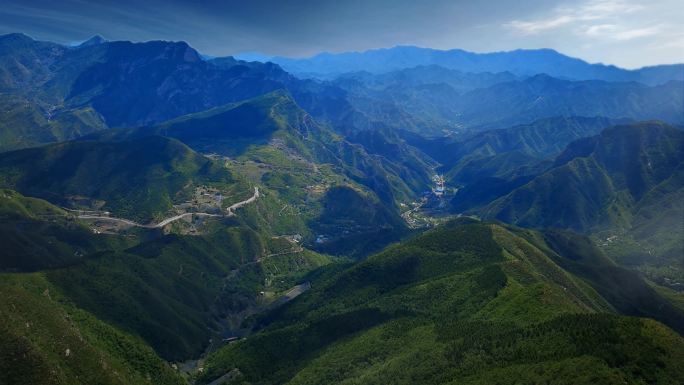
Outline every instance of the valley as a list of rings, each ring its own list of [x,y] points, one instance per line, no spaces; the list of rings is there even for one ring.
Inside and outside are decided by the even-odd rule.
[[[546,48],[483,53],[402,46],[384,49],[254,61],[207,55],[185,42],[92,39],[71,46],[13,33],[0,36],[0,313],[0,384],[81,385],[472,384],[672,384],[684,382],[684,173],[684,67],[680,64],[630,69],[589,63]]]

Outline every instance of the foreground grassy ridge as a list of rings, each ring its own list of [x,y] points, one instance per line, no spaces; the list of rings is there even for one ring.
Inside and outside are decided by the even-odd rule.
[[[257,233],[237,228],[229,228],[204,237],[169,235],[142,243],[125,251],[109,251],[78,265],[45,273],[47,278],[80,307],[111,323],[140,336],[163,357],[169,360],[178,360],[201,353],[211,335],[211,329],[214,325],[211,315],[216,313],[221,305],[219,296],[241,303],[252,297],[259,286],[258,276],[239,277],[233,282],[224,282],[224,277],[240,265],[251,261],[261,254],[263,246]]]
[[[181,384],[185,383],[166,362],[159,358],[149,346],[139,338],[123,332],[99,320],[88,313],[75,307],[65,296],[40,273],[33,274],[11,275],[3,274],[0,278],[0,364],[0,384],[62,384],[66,385],[119,384]]]
[[[323,275],[315,281],[312,290],[292,303],[260,319],[263,331],[243,341],[223,348],[208,359],[205,373],[199,380],[203,383],[237,368],[235,383],[266,384],[386,384],[493,383],[512,384],[521,382],[580,383],[676,383],[684,380],[684,373],[677,363],[684,355],[684,339],[658,322],[612,315],[614,306],[583,280],[560,267],[554,260],[560,258],[538,233],[479,223],[452,223],[371,257],[365,261],[338,272]]]
[[[6,247],[0,255],[0,265],[4,271],[42,270],[40,276],[52,290],[59,293],[82,312],[136,336],[167,360],[181,360],[199,355],[218,328],[215,320],[264,305],[258,293],[266,289],[274,297],[300,282],[306,272],[331,262],[331,258],[308,251],[281,238],[272,238],[267,230],[259,227],[266,219],[253,212],[241,212],[240,217],[205,223],[203,236],[185,236],[153,230],[133,232],[125,236],[95,234],[75,221],[71,215],[43,200],[25,197],[11,190],[2,190],[0,194],[0,212],[3,216],[0,237],[6,240]],[[11,282],[18,283],[30,275],[16,274]],[[44,318],[61,316],[47,308]],[[32,329],[27,331],[29,337],[34,333]]]
[[[201,236],[166,235],[125,250],[104,253],[79,265],[46,273],[46,277],[80,307],[117,326],[140,336],[166,360],[180,360],[199,355],[203,350],[216,327],[215,317],[237,313],[257,305],[259,291],[266,289],[278,291],[287,289],[287,284],[294,284],[305,272],[330,262],[329,258],[303,251],[293,254],[286,252],[294,248],[275,247],[260,233],[241,226],[224,227],[218,224],[212,233]]]

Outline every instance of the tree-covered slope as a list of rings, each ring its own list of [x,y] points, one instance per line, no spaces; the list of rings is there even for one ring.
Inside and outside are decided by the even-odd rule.
[[[3,93],[0,97],[0,108],[2,119],[0,119],[0,152],[55,142],[73,139],[106,128],[100,117],[93,109],[88,107],[62,110],[58,112],[49,111],[49,107],[42,106],[23,97]]]
[[[4,244],[0,252],[0,271],[34,271],[67,266],[78,263],[91,254],[117,246],[124,247],[128,244],[125,239],[106,235],[93,238],[91,230],[77,221],[73,215],[40,199],[25,197],[13,190],[0,190],[0,232]]]
[[[308,251],[284,239],[272,236],[269,228],[261,227],[258,215],[251,212],[241,212],[241,217],[205,223],[201,232],[194,235],[167,234],[155,229],[143,229],[119,235],[95,233],[73,215],[38,199],[24,197],[10,190],[3,190],[0,200],[1,225],[0,237],[5,243],[0,256],[0,271],[3,275],[3,289],[22,297],[25,283],[39,281],[46,293],[59,294],[59,303],[97,323],[106,322],[111,330],[132,334],[166,360],[173,361],[192,358],[200,355],[209,343],[209,338],[219,338],[227,332],[238,332],[228,326],[230,317],[243,317],[267,305],[280,294],[298,283],[308,271],[331,262],[331,258]],[[62,318],[59,308],[47,307],[46,322],[53,322],[50,317]],[[24,331],[22,337],[35,339],[46,330],[37,328]],[[35,346],[38,355],[47,353],[45,345]],[[18,365],[28,364],[22,357],[14,357]],[[97,339],[94,335],[92,344],[114,342]],[[65,363],[54,357],[50,363],[58,366]],[[269,297],[260,296],[259,292],[269,292]],[[16,324],[11,322],[11,327],[22,329]],[[17,315],[12,311],[8,311],[8,316]]]
[[[186,116],[149,128],[136,129],[137,135],[151,132],[176,138],[203,152],[212,152],[232,156],[244,155],[242,158],[261,158],[264,163],[277,162],[278,159],[268,158],[265,152],[275,150],[291,160],[320,164],[330,164],[343,174],[374,191],[387,203],[411,196],[420,191],[429,183],[427,172],[429,165],[412,156],[397,162],[391,157],[376,156],[362,146],[352,144],[327,126],[318,122],[300,107],[286,91],[277,91],[242,102]]]
[[[178,385],[188,383],[138,337],[115,328],[77,307],[41,274],[20,275],[12,274],[2,274],[0,281],[0,384],[64,385],[121,384],[170,384]]]
[[[451,138],[424,138],[417,135],[405,134],[406,140],[441,163],[439,170],[444,173],[447,185],[460,188],[458,192],[451,200],[451,209],[457,213],[475,209],[511,192],[551,166],[553,158],[563,151],[567,145],[575,140],[595,135],[614,124],[614,120],[598,117],[554,117],[507,128],[490,130]]]
[[[406,231],[406,226],[397,214],[398,203],[414,199],[429,183],[429,165],[410,158],[400,162],[371,154],[362,146],[351,143],[325,125],[318,122],[298,106],[286,91],[277,91],[262,96],[174,119],[157,125],[133,129],[113,130],[92,136],[100,140],[124,140],[162,134],[180,140],[197,150],[218,155],[229,167],[270,191],[282,205],[277,209],[280,216],[296,213],[311,225],[307,239],[314,248],[337,254],[352,254],[362,256],[402,236]],[[330,209],[346,202],[339,200],[338,191],[357,191],[352,197],[365,212],[370,212],[362,225],[349,220],[344,210]],[[318,235],[322,235],[326,242],[313,243]]]
[[[403,220],[396,211],[391,209],[367,193],[355,189],[349,186],[337,186],[328,190],[321,200],[322,209],[319,215],[310,220],[310,225],[316,233],[324,235],[324,239],[319,238],[319,243],[314,247],[319,251],[332,254],[345,255],[356,257],[364,256],[382,248],[388,244],[399,240],[408,233],[406,226]]]
[[[638,205],[651,191],[662,183],[672,184],[666,191],[675,191],[681,187],[681,173],[677,171],[684,160],[684,132],[656,121],[631,125],[617,126],[607,129],[597,136],[572,143],[556,160],[553,168],[493,203],[484,211],[485,215],[525,226],[570,228],[579,231],[586,231],[607,226],[629,228]]]
[[[511,152],[517,152],[540,159],[556,155],[565,149],[567,145],[575,140],[596,135],[604,129],[614,125],[615,121],[607,118],[597,117],[567,116],[555,117],[537,120],[531,123],[484,131],[455,138],[424,140],[416,139],[416,145],[422,149],[449,168],[461,159],[467,156],[491,156]]]
[[[187,198],[194,187],[201,185],[232,186],[238,182],[237,177],[220,164],[204,157],[176,140],[154,136],[129,141],[117,142],[87,141],[69,142],[0,154],[0,178],[3,187],[15,189],[23,194],[42,198],[60,204],[83,201],[113,213],[117,216],[142,221],[149,221],[160,218],[172,208],[172,204]]]
[[[681,237],[684,227],[681,199],[684,182],[682,171],[684,159],[684,133],[680,130],[655,121],[608,128],[598,136],[573,142],[555,161],[554,167],[493,202],[481,211],[482,215],[525,226],[564,228],[594,234],[614,259],[631,266],[640,266],[652,277],[661,281],[665,277],[681,283],[684,267],[681,263],[683,246]]]
[[[459,221],[435,229],[405,243],[391,247],[361,263],[319,276],[310,292],[261,319],[262,330],[242,341],[225,347],[209,357],[199,382],[206,383],[222,375],[228,383],[275,384],[387,384],[488,384],[543,383],[566,384],[614,383],[674,383],[682,381],[684,374],[677,363],[684,354],[684,341],[681,336],[656,321],[614,315],[618,300],[602,295],[601,285],[584,278],[589,274],[574,274],[558,265],[563,261],[591,258],[583,248],[572,249],[577,254],[568,254],[555,244],[549,244],[540,233],[493,224]],[[620,301],[630,297],[617,293]]]

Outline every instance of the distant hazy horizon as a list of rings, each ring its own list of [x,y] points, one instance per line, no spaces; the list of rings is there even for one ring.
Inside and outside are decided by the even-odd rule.
[[[197,49],[198,53],[206,58],[210,58],[231,56],[239,60],[265,62],[275,58],[298,59],[309,59],[321,55],[335,55],[353,53],[362,53],[372,51],[388,50],[401,47],[409,47],[441,51],[459,50],[479,54],[486,54],[507,52],[520,51],[551,50],[563,55],[573,58],[582,60],[590,64],[599,64],[631,70],[649,67],[684,64],[684,60],[679,62],[665,63],[658,63],[632,68],[619,66],[611,63],[593,62],[581,57],[573,56],[558,50],[551,47],[533,48],[517,48],[508,50],[488,51],[477,51],[467,50],[458,47],[448,48],[436,48],[423,46],[398,44],[393,46],[372,48],[362,50],[333,52],[327,51],[323,51],[309,55],[303,56],[271,55],[264,53],[251,51],[243,52],[222,56],[210,55]],[[109,39],[101,34],[96,34],[86,39],[67,42],[61,42],[48,39],[41,39],[24,32],[16,31],[1,34],[21,33],[28,36],[35,40],[47,41],[68,46],[77,46],[96,36],[99,36],[110,42],[115,41],[130,41],[136,43],[142,43],[155,40],[170,41],[162,39],[142,40],[138,41],[132,40],[117,40]],[[191,43],[184,40],[178,40],[177,42],[186,42],[191,48],[196,49]]]
[[[108,39],[138,41],[156,40],[185,41],[202,53],[211,56],[237,55],[247,52],[259,52],[266,56],[309,57],[321,52],[335,53],[407,45],[444,49],[458,48],[473,52],[488,52],[548,48],[593,63],[610,64],[625,68],[684,62],[684,9],[677,0],[646,2],[635,0],[529,1],[513,6],[502,0],[477,2],[436,0],[427,2],[399,1],[333,1],[327,0],[290,2],[262,0],[247,3],[236,1],[204,1],[200,4],[186,0],[150,0],[143,4],[130,0],[85,2],[74,0],[55,1],[37,0],[6,0],[0,10],[0,33],[21,32],[40,40],[47,40],[67,44],[99,34]]]
[[[336,55],[352,53],[362,53],[372,51],[388,50],[400,47],[411,47],[441,51],[462,50],[468,52],[479,54],[485,54],[502,53],[518,51],[551,50],[563,55],[573,58],[582,60],[590,64],[599,64],[621,68],[630,70],[649,67],[672,65],[684,64],[684,59],[673,62],[657,63],[634,67],[624,67],[613,63],[597,62],[591,61],[581,57],[571,55],[552,47],[528,48],[518,48],[502,50],[486,51],[469,50],[458,47],[448,48],[438,48],[423,46],[398,44],[393,46],[371,48],[362,50],[338,51],[323,51],[309,55],[301,56],[271,55],[260,52],[249,51],[228,55],[240,60],[251,61],[264,61],[275,58],[302,59],[310,59],[320,55]],[[210,54],[206,56],[212,57]]]

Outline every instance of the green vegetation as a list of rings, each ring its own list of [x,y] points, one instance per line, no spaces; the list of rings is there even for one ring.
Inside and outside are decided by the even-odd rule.
[[[582,278],[587,282],[618,311],[622,314],[652,318],[664,323],[680,333],[684,333],[684,308],[677,304],[678,300],[668,295],[662,294],[636,272],[619,266],[610,260],[588,239],[569,232],[553,230],[545,232],[545,242],[556,251],[558,256],[553,259],[566,270]]]
[[[196,185],[207,185],[228,188],[238,183],[238,179],[224,167],[196,153],[181,143],[172,139],[153,136],[130,141],[114,142],[76,141],[0,154],[0,185],[14,189],[26,195],[40,197],[55,203],[84,203],[87,208],[96,208],[111,211],[114,215],[132,220],[149,221],[162,218],[175,204],[187,200]],[[241,186],[247,191],[249,186]]]
[[[544,75],[519,77],[510,73],[467,74],[433,66],[407,69],[386,74],[352,73],[327,82],[296,79],[273,63],[249,63],[229,58],[206,60],[184,42],[103,42],[67,47],[16,34],[0,36],[0,333],[0,384],[206,384],[216,380],[242,385],[295,384],[665,384],[684,383],[684,268],[682,261],[684,221],[684,133],[659,121],[603,128],[616,123],[610,119],[564,116],[656,117],[682,123],[682,80],[649,86],[632,83],[560,80]],[[410,234],[398,208],[428,209],[449,204],[453,210],[540,230],[460,218],[419,234]],[[458,190],[453,201],[420,199],[435,170],[446,175],[449,194]],[[153,225],[172,215],[184,218],[162,228],[103,224],[108,215]],[[675,65],[663,72],[652,68],[650,81],[680,79]],[[217,215],[254,194],[256,198],[228,215]],[[84,219],[73,209],[88,209],[96,218]],[[534,122],[505,129],[482,130],[522,122]],[[185,215],[197,210],[214,216]]]
[[[140,336],[162,356],[168,360],[178,360],[200,354],[210,337],[214,322],[208,315],[219,311],[230,312],[241,306],[246,306],[260,284],[258,276],[237,277],[234,282],[225,278],[242,264],[253,261],[263,251],[257,234],[237,228],[231,228],[203,237],[169,235],[142,243],[124,252],[110,252],[102,254],[79,265],[46,273],[46,277],[80,307],[102,319]],[[232,302],[223,306],[222,300]]]
[[[360,146],[349,143],[325,126],[318,123],[297,105],[286,91],[276,91],[259,97],[181,117],[155,126],[104,132],[96,136],[100,140],[129,140],[158,134],[175,138],[202,152],[213,153],[237,174],[244,175],[254,183],[264,186],[270,201],[260,215],[266,215],[280,224],[263,226],[278,229],[277,234],[297,233],[306,237],[309,245],[326,253],[364,256],[396,240],[407,230],[397,214],[396,203],[414,198],[425,184],[406,167],[370,155]],[[336,207],[344,204],[347,198],[352,200],[359,211],[349,213]],[[313,242],[319,234],[330,241],[319,245]],[[340,194],[339,191],[359,191],[359,194]],[[363,222],[354,222],[363,216]]]
[[[681,235],[684,231],[682,199],[684,187],[684,133],[676,128],[656,121],[608,128],[598,136],[573,142],[556,160],[553,167],[479,211],[483,217],[495,218],[511,223],[538,228],[558,227],[596,235],[598,244],[605,248],[612,258],[625,265],[639,268],[650,273],[654,279],[665,279],[653,268],[672,269],[674,282],[681,281],[684,268],[680,262],[684,244]]]
[[[42,200],[23,196],[13,190],[0,190],[0,232],[4,244],[0,252],[0,271],[33,271],[61,267],[78,263],[88,256],[100,251],[117,247],[121,248],[131,243],[125,238],[104,235],[93,238],[91,230],[78,223],[71,214]]]
[[[1,255],[2,270],[44,270],[33,275],[23,274],[6,275],[6,291],[19,290],[24,281],[38,277],[49,292],[59,293],[60,303],[69,303],[69,311],[77,312],[93,322],[106,322],[108,330],[134,335],[167,361],[180,360],[198,356],[205,348],[210,338],[218,338],[223,333],[218,321],[241,314],[248,315],[266,306],[282,293],[303,280],[306,273],[331,262],[331,258],[305,250],[285,239],[270,237],[269,233],[251,230],[249,222],[257,225],[265,220],[250,212],[241,213],[243,219],[233,218],[206,223],[202,235],[163,234],[159,229],[130,232],[122,236],[93,233],[66,212],[42,200],[24,197],[10,190],[2,190],[0,197],[0,212],[3,217],[0,236],[9,242]],[[12,338],[7,347],[23,349],[20,341]],[[61,317],[56,309],[48,308],[45,317]],[[38,355],[45,354],[43,345],[32,347]],[[96,334],[89,344],[112,343],[98,340]],[[260,298],[259,291],[269,291],[269,298]],[[26,331],[26,338],[34,338],[32,329]],[[19,360],[20,365],[30,365],[27,361]],[[61,364],[50,361],[46,366]],[[16,314],[9,310],[8,316]]]
[[[0,120],[0,152],[24,148],[49,143],[73,139],[107,128],[94,110],[90,108],[71,109],[54,112],[44,111],[34,103],[19,96],[0,94],[0,111],[2,111],[2,120]]]
[[[573,248],[575,255],[561,255],[547,244],[542,233],[465,220],[453,222],[386,250],[348,268],[318,275],[309,293],[259,319],[260,332],[242,341],[225,347],[209,357],[199,382],[204,383],[231,371],[234,384],[371,384],[498,383],[505,384],[550,382],[555,383],[681,383],[684,374],[677,362],[684,356],[684,339],[658,322],[610,314],[615,306],[587,281],[563,269],[556,261],[590,257],[593,247]]]
[[[121,331],[99,320],[90,314],[78,308],[41,274],[1,274],[0,279],[0,366],[0,384],[61,384],[65,385],[120,384],[183,384],[187,383],[165,362],[161,359],[139,338]]]
[[[311,220],[310,226],[319,234],[324,237],[315,248],[324,252],[355,257],[366,255],[380,249],[391,242],[397,241],[407,233],[406,226],[398,215],[370,197],[350,187],[334,187],[326,192],[321,202],[323,209],[319,216]],[[346,235],[352,231],[353,235]]]
[[[525,184],[552,165],[550,158],[555,156],[573,141],[598,134],[605,128],[617,122],[608,118],[568,117],[555,117],[537,120],[532,123],[462,135],[428,139],[415,135],[408,135],[407,140],[412,144],[442,163],[439,170],[444,173],[447,185],[460,188],[458,192],[451,200],[451,211],[458,213],[475,210],[507,194]]]
[[[149,240],[122,251],[116,250],[104,252],[77,265],[44,273],[46,278],[79,307],[112,324],[141,337],[166,360],[180,360],[199,355],[218,329],[215,320],[260,306],[259,291],[266,290],[278,293],[291,287],[307,272],[330,262],[328,258],[269,240],[248,227],[216,223],[211,230],[201,236],[166,235]]]

